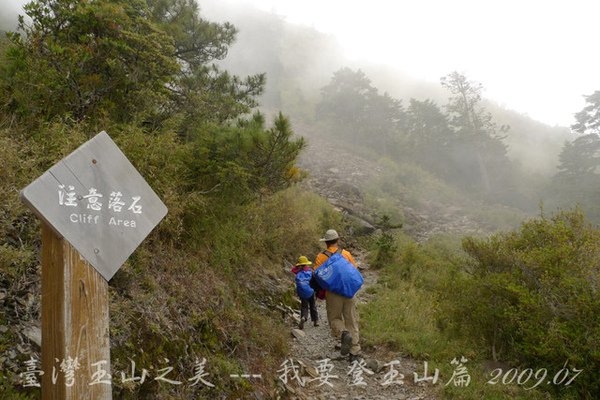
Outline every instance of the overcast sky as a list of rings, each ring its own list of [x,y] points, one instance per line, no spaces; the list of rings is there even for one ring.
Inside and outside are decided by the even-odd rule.
[[[398,0],[222,0],[232,3],[251,3],[264,10],[274,12],[285,17],[287,21],[309,25],[338,38],[348,57],[357,60],[363,59],[396,66],[415,77],[438,83],[440,77],[454,70],[465,73],[469,78],[481,82],[486,89],[485,96],[543,122],[568,126],[573,122],[573,114],[584,106],[583,96],[600,89],[600,54],[598,42],[600,19],[600,1],[596,0],[412,0],[408,1]],[[1,3],[23,4],[27,0],[0,0]]]
[[[394,65],[413,76],[435,82],[451,71],[457,70],[482,83],[486,89],[485,96],[546,123],[569,126],[573,121],[573,114],[584,106],[583,94],[590,94],[600,89],[600,54],[598,42],[600,19],[600,1],[580,0],[500,0],[415,0],[407,1],[363,0],[359,1],[337,0],[226,0],[232,3],[252,3],[262,9],[285,16],[287,21],[310,25],[321,31],[337,36],[347,55],[353,59],[362,59]]]

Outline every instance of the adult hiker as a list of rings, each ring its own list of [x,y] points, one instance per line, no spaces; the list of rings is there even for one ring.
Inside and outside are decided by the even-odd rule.
[[[340,339],[341,343],[340,349],[342,355],[349,355],[350,362],[360,358],[359,329],[359,321],[356,298],[353,293],[344,295],[328,290],[326,292],[326,306],[327,316],[333,337]],[[356,269],[345,270],[344,275],[357,275],[360,279],[360,284],[353,289],[357,290],[362,284],[362,277],[356,268],[356,263],[350,252],[338,246],[339,236],[336,230],[331,229],[326,232],[324,236],[320,241],[325,243],[327,249],[316,256],[314,264],[315,276],[319,278],[318,270],[321,267],[327,268],[327,261],[338,253]]]

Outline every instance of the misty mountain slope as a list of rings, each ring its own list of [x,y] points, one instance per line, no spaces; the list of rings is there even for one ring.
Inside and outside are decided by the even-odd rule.
[[[320,89],[328,83],[334,72],[343,67],[363,70],[377,89],[401,100],[406,107],[411,98],[419,100],[430,99],[440,106],[446,105],[450,94],[439,83],[420,80],[410,76],[399,68],[360,61],[352,61],[345,57],[336,39],[311,27],[289,23],[282,16],[256,9],[250,5],[231,4],[225,1],[204,0],[199,3],[204,13],[212,19],[232,22],[239,30],[236,41],[230,50],[226,59],[221,62],[225,68],[241,76],[263,72],[267,75],[267,85],[261,99],[261,108],[267,112],[282,110],[296,121],[300,119],[307,123],[312,123],[315,112],[315,105],[320,99]],[[484,105],[492,114],[497,125],[507,125],[511,127],[506,134],[505,142],[508,146],[508,155],[524,172],[549,176],[555,173],[559,153],[565,140],[570,140],[568,128],[552,127],[534,120],[525,114],[505,108],[491,100],[484,100]]]
[[[448,94],[438,83],[415,79],[399,69],[389,66],[348,60],[334,37],[320,32],[310,27],[289,23],[281,16],[260,10],[249,4],[243,5],[213,0],[200,0],[201,13],[211,20],[232,22],[239,31],[235,42],[229,50],[226,58],[219,63],[232,73],[242,76],[266,72],[267,83],[260,101],[264,110],[282,110],[296,119],[310,120],[314,115],[314,105],[320,98],[319,89],[329,81],[333,72],[344,66],[363,69],[372,80],[374,86],[407,104],[410,98],[421,100],[430,99],[440,105],[447,103]],[[534,120],[525,114],[506,108],[488,99],[484,105],[491,111],[498,125],[508,125],[512,128],[505,134],[509,157],[519,163],[523,171],[548,176],[554,174],[558,160],[558,155],[564,142],[572,138],[566,127],[552,127]],[[0,30],[14,29],[19,8],[14,0],[0,3]]]
[[[567,127],[551,126],[535,120],[524,113],[509,109],[491,99],[484,99],[483,104],[491,113],[499,126],[506,125],[510,127],[506,134],[505,142],[508,146],[508,156],[522,165],[523,170],[547,176],[555,173],[558,162],[558,156],[565,141],[569,141],[573,139],[572,135]],[[419,100],[430,99],[440,105],[446,104],[450,94],[440,86],[439,82],[430,82],[416,79],[407,75],[395,67],[374,64],[361,67],[372,80],[374,86],[403,101],[406,106],[412,97]]]
[[[294,124],[295,133],[308,139],[308,148],[301,154],[299,164],[309,175],[303,186],[327,199],[332,204],[355,219],[359,227],[367,230],[376,229],[383,215],[389,216],[393,224],[402,223],[406,232],[420,241],[427,240],[431,235],[443,233],[461,235],[469,234],[480,235],[493,232],[500,229],[509,229],[517,225],[524,216],[523,212],[505,206],[484,204],[468,198],[455,189],[413,164],[400,164],[388,159],[380,158],[364,149],[353,149],[342,142],[336,142],[304,124]]]
[[[556,169],[559,162],[559,154],[565,142],[573,140],[573,135],[568,128],[559,126],[552,127],[531,118],[516,111],[507,109],[491,101],[487,101],[486,106],[490,111],[499,125],[507,125],[511,128],[506,134],[505,142],[508,146],[508,154],[510,158],[520,164],[523,171],[536,173],[545,176],[550,176],[556,173]]]
[[[287,114],[311,118],[313,113],[312,106],[318,100],[319,90],[330,78],[333,72],[347,64],[339,45],[333,36],[324,34],[311,28],[286,22],[284,18],[275,14],[262,11],[249,4],[232,4],[226,1],[202,0],[200,4],[203,14],[215,21],[227,21],[233,23],[238,30],[235,42],[232,46],[226,58],[219,63],[224,69],[241,76],[259,73],[266,73],[267,79],[265,90],[260,100],[262,108],[269,110],[284,110]]]

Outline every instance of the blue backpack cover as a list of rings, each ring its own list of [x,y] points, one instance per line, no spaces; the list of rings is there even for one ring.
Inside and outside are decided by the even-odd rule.
[[[312,297],[314,293],[314,289],[310,286],[310,282],[312,277],[312,270],[305,271],[304,270],[297,272],[295,280],[297,292],[298,296],[302,299],[308,299]]]
[[[364,281],[362,276],[356,267],[341,254],[341,250],[331,255],[325,263],[317,268],[315,272],[315,277],[318,283],[322,288],[348,298],[352,298],[361,287]]]

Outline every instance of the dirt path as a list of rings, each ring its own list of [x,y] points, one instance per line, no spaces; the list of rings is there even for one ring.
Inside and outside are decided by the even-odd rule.
[[[435,399],[431,387],[417,385],[413,383],[413,372],[420,370],[417,361],[392,353],[362,348],[366,371],[355,374],[349,373],[353,365],[346,356],[342,357],[339,350],[334,349],[338,341],[331,336],[324,301],[318,301],[320,326],[314,327],[309,321],[304,328],[304,336],[294,337],[288,360],[299,366],[300,377],[305,380],[304,387],[300,386],[298,380],[289,380],[285,388],[290,399],[333,399],[337,400],[344,399],[370,400],[399,399],[415,400],[424,399]],[[365,289],[377,283],[378,273],[367,268],[362,272],[366,282],[358,294],[360,305],[368,302],[370,296]],[[404,384],[384,384],[391,379],[390,366],[383,366],[395,360],[400,362],[392,368],[400,374],[404,374]],[[358,264],[364,265],[363,257],[359,254],[355,254]],[[353,384],[359,382],[359,376],[363,377],[364,385]],[[336,378],[324,379],[326,375],[338,376]],[[394,380],[399,380],[402,375],[397,375]],[[298,328],[295,323],[290,329]],[[279,373],[285,373],[283,369]]]

